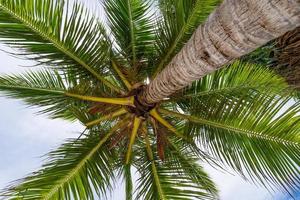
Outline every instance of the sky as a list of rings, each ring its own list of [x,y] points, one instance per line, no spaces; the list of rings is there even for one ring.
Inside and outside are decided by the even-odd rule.
[[[43,162],[44,157],[40,157],[62,144],[68,138],[76,138],[84,128],[80,123],[72,123],[61,120],[53,120],[44,115],[36,115],[38,109],[32,108],[28,108],[22,101],[9,99],[0,97],[0,151],[0,190],[4,188],[14,180],[21,178],[38,169]],[[217,171],[211,167],[205,166],[210,175],[217,185],[220,191],[220,200],[289,200],[289,198],[279,193],[271,195],[266,189],[260,188],[246,182],[239,177],[222,173]],[[34,64],[28,61],[11,57],[4,52],[0,51],[0,74],[15,73],[19,73],[29,68],[24,67]],[[115,200],[124,199],[124,189],[121,180],[116,189],[112,194],[110,199]],[[8,50],[0,44],[0,49]]]

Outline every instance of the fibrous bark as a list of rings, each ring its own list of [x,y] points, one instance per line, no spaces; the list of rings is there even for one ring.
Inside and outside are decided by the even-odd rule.
[[[277,72],[286,79],[287,82],[292,86],[298,89],[300,89],[300,27],[299,27],[294,30],[288,32],[279,38],[275,41],[274,60],[273,64],[272,65]]]
[[[294,29],[300,25],[300,0],[225,0],[209,17],[203,25],[199,26],[190,39],[183,48],[172,60],[165,68],[149,85],[140,97],[146,105],[159,102],[173,93],[189,85],[194,81],[216,70],[229,63],[235,59],[247,54],[271,40],[275,39],[286,32]]]

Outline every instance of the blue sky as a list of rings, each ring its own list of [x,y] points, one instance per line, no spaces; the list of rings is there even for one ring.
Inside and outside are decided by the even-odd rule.
[[[60,120],[49,120],[46,116],[36,115],[37,109],[29,108],[20,101],[0,97],[0,134],[1,138],[0,143],[0,190],[7,186],[10,182],[23,177],[37,169],[41,166],[43,159],[40,157],[60,145],[66,139],[72,137],[77,137],[84,128],[78,123],[71,123]],[[226,174],[217,171],[209,167],[205,167],[217,185],[220,190],[220,194],[221,200],[288,200],[289,198],[279,194],[271,195],[265,189],[257,187],[246,182],[239,177]],[[0,52],[0,73],[11,73],[24,71],[26,68],[18,66],[29,66],[33,64],[29,62],[9,56],[3,52]],[[121,183],[112,195],[111,200],[120,199],[124,196],[123,187]],[[89,6],[95,8],[95,6],[90,4]],[[0,49],[6,48],[0,45]]]

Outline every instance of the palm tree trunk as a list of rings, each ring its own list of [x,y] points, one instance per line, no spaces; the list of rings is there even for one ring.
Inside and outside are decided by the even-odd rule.
[[[212,13],[204,24],[198,27],[196,31],[182,49],[165,68],[149,85],[141,94],[139,100],[146,106],[159,102],[173,93],[191,84],[191,83],[231,62],[235,59],[249,53],[267,42],[280,36],[286,32],[300,26],[300,0],[224,0],[224,2]]]

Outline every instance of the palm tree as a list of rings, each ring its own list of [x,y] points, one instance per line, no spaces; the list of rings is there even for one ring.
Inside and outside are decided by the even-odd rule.
[[[274,0],[268,1],[252,1],[246,0],[242,1],[232,0],[225,0],[209,17],[203,25],[199,26],[186,44],[170,62],[160,74],[154,79],[146,90],[141,95],[145,105],[149,104],[159,102],[173,93],[183,88],[207,74],[216,70],[235,59],[249,53],[264,44],[288,31],[300,26],[300,6],[299,1],[278,1]]]
[[[261,26],[271,31],[261,32],[263,38],[238,54],[229,55],[227,59],[212,67],[218,68],[241,55],[246,54],[257,47],[299,24],[299,12],[298,1],[265,1],[256,9],[258,4],[249,4],[257,1],[226,1],[212,14],[203,26],[198,27],[219,2],[218,0],[115,0],[103,1],[107,22],[105,26],[98,18],[93,16],[79,3],[68,3],[52,0],[0,0],[0,37],[2,42],[16,49],[12,54],[34,60],[40,66],[38,70],[16,75],[4,75],[0,77],[0,90],[9,97],[24,100],[28,105],[40,107],[42,113],[54,118],[80,122],[86,126],[86,130],[79,138],[68,141],[59,148],[49,153],[49,159],[40,170],[6,188],[1,195],[5,199],[24,199],[29,200],[44,199],[94,199],[96,195],[105,198],[114,185],[116,178],[123,178],[125,183],[126,199],[218,199],[217,188],[202,167],[203,162],[227,171],[233,171],[248,180],[271,189],[280,189],[287,192],[299,189],[300,143],[299,103],[294,101],[294,94],[282,78],[262,66],[236,61],[228,67],[208,75],[202,72],[210,72],[214,70],[200,70],[197,76],[190,73],[186,78],[184,73],[172,73],[173,69],[183,68],[181,56],[185,51],[193,55],[197,53],[188,47],[209,24],[215,24],[222,15],[231,19],[227,11],[247,9],[246,5],[255,10],[252,16],[265,16],[277,25]],[[207,63],[211,64],[210,58],[220,57],[220,53],[205,49],[200,51],[206,55]],[[134,185],[131,172],[135,168],[139,178]],[[274,15],[274,11],[284,13],[272,21],[270,10]],[[251,20],[241,25],[246,27],[257,26]],[[260,18],[256,22],[261,24]],[[191,62],[191,66],[198,67]],[[178,81],[175,86],[173,80]]]

